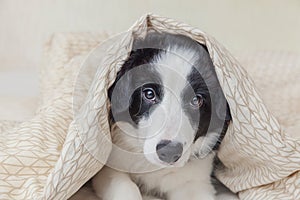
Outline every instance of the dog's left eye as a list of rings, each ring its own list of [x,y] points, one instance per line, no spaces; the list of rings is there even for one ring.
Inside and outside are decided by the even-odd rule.
[[[203,105],[204,101],[203,96],[199,94],[197,94],[197,95],[193,97],[191,101],[191,105],[194,107],[199,108]]]
[[[147,100],[154,101],[156,100],[156,96],[155,91],[151,88],[146,88],[144,89],[143,90],[143,98]]]

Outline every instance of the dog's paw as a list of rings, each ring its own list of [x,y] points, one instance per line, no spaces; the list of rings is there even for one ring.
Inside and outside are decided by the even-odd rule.
[[[92,181],[94,190],[97,196],[101,198],[103,200],[142,200],[142,196],[137,186],[130,178],[128,174],[116,171],[107,167],[104,167],[93,179]]]
[[[99,194],[99,191],[96,191],[97,196],[101,198],[103,200],[143,200],[143,199],[140,192],[138,188],[134,183],[126,182],[115,182],[110,186],[112,187],[105,187],[106,191],[101,191]]]
[[[135,184],[131,183],[118,183],[120,184],[116,185],[116,190],[110,193],[112,195],[107,199],[110,200],[142,200],[142,197],[138,188]]]

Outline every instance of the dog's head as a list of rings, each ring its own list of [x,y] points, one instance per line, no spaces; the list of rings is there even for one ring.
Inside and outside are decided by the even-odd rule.
[[[113,136],[113,142],[144,153],[145,157],[152,163],[165,166],[182,166],[192,157],[203,157],[216,148],[221,138],[227,123],[231,119],[228,107],[214,70],[213,64],[206,48],[193,40],[185,36],[162,33],[149,33],[145,38],[134,41],[133,48],[129,56],[118,73],[115,82],[110,88],[108,93],[111,104],[111,112],[112,126],[118,127],[119,133]],[[127,131],[125,127],[130,127]]]

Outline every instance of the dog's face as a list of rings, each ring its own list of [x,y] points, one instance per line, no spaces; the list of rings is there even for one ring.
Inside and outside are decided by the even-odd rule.
[[[119,129],[118,134],[113,134],[113,142],[135,151],[142,152],[150,163],[165,166],[182,166],[192,157],[201,157],[207,155],[216,145],[220,139],[225,121],[229,120],[229,111],[223,94],[214,71],[212,62],[207,51],[203,46],[184,36],[165,34],[151,33],[144,39],[135,41],[134,48],[118,73],[116,81],[109,90],[109,96],[111,103],[111,113],[113,130]]]

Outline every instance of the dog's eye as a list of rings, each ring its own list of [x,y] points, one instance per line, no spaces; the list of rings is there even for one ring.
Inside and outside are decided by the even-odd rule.
[[[156,96],[155,91],[151,88],[146,88],[144,89],[143,90],[143,98],[147,100],[154,101],[156,100]]]
[[[203,96],[199,94],[198,94],[192,98],[191,103],[192,106],[195,107],[199,108],[203,105],[204,101]]]

